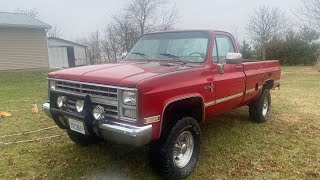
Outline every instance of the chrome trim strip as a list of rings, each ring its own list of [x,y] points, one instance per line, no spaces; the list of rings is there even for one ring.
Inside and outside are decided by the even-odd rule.
[[[256,90],[257,89],[254,88],[246,90],[245,94],[249,94],[255,92]]]
[[[237,94],[236,94],[229,96],[219,99],[216,100],[216,104],[217,104],[231,100],[239,97],[243,96],[243,93],[239,93]]]
[[[228,101],[232,100],[233,99],[239,98],[239,97],[243,96],[244,93],[238,93],[236,94],[222,98],[212,101],[205,103],[205,107],[207,107],[218,104]]]
[[[74,83],[82,84],[87,85],[97,86],[111,88],[115,88],[125,90],[137,91],[137,89],[135,88],[131,88],[116,86],[106,85],[100,84],[90,83],[78,81],[67,80],[61,79],[51,78],[47,78],[47,80],[63,81],[65,82]]]
[[[216,104],[216,103],[215,99],[214,101],[212,101],[205,103],[205,107],[208,107]]]

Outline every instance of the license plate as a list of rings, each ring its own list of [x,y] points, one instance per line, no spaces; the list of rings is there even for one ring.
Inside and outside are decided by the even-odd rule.
[[[80,121],[74,119],[70,119],[69,117],[69,123],[70,129],[74,131],[85,135],[85,132],[84,123]]]

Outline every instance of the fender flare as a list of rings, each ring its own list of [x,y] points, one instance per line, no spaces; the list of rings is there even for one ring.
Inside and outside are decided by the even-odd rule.
[[[205,118],[205,103],[203,98],[200,94],[196,93],[198,94],[193,94],[178,96],[169,100],[168,99],[163,107],[162,113],[160,119],[160,129],[158,137],[160,138],[161,136],[163,123],[165,111],[166,111],[167,107],[173,103],[183,100],[187,99],[196,98],[200,98],[202,102],[202,107],[203,113],[201,121],[203,121]]]

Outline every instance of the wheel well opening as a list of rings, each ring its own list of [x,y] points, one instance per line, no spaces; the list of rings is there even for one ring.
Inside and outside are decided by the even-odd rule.
[[[177,122],[181,119],[185,117],[191,117],[198,121],[199,123],[203,121],[204,117],[204,104],[202,98],[198,97],[192,97],[194,98],[190,98],[177,101],[173,102],[167,106],[164,112],[162,121],[162,125],[161,136],[166,135],[167,135]]]
[[[265,82],[263,86],[263,89],[272,89],[274,85],[274,80],[269,80]]]

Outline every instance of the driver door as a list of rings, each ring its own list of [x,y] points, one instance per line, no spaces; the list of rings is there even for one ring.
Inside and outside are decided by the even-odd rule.
[[[235,108],[239,106],[243,98],[243,94],[245,90],[245,75],[243,69],[242,64],[227,64],[225,60],[228,53],[232,53],[236,52],[236,48],[234,44],[234,40],[229,34],[219,33],[214,35],[214,42],[212,62],[213,62],[212,69],[213,76],[215,87],[215,95],[216,99],[214,105],[214,110],[215,114],[220,114],[227,111]]]

